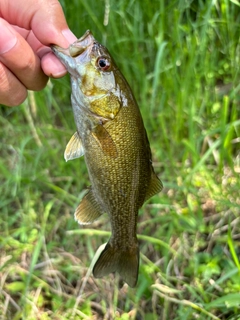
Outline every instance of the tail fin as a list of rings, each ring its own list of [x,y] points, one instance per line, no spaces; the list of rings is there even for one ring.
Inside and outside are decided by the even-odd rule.
[[[128,249],[122,251],[118,248],[112,247],[110,243],[107,244],[93,268],[93,274],[95,278],[100,278],[114,272],[118,272],[124,281],[131,287],[135,287],[137,282],[138,277],[139,261],[139,249],[137,243],[136,246],[127,248]]]

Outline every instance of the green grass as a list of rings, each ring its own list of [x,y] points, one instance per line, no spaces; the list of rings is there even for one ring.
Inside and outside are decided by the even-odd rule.
[[[89,267],[96,251],[109,237],[110,226],[106,216],[88,227],[81,227],[74,221],[73,213],[89,182],[83,158],[65,163],[63,156],[65,146],[75,129],[70,103],[70,88],[69,77],[51,81],[45,90],[29,95],[28,101],[16,108],[1,107],[0,114],[1,137],[0,150],[0,319],[24,319],[142,319],[147,320],[240,319],[240,178],[240,100],[239,96],[240,62],[240,1],[131,1],[127,0],[111,1],[70,1],[61,0],[70,27],[78,37],[82,36],[86,29],[90,29],[98,40],[106,45],[129,82],[138,101],[152,146],[154,165],[164,184],[163,192],[151,199],[140,211],[138,229],[141,252],[141,261],[138,285],[134,290],[124,285],[118,277],[111,275],[102,279],[93,279]]]

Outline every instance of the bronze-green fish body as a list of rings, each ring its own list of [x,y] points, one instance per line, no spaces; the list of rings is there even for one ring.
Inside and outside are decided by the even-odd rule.
[[[111,223],[112,234],[110,239],[93,268],[93,275],[98,278],[113,272],[118,272],[126,283],[133,287],[137,283],[139,263],[139,251],[136,231],[138,211],[145,201],[155,194],[161,191],[162,187],[161,181],[157,177],[152,166],[150,146],[139,109],[128,84],[112,59],[106,48],[97,42],[88,30],[84,36],[72,44],[68,49],[63,49],[53,45],[53,51],[66,67],[71,76],[72,95],[71,97],[73,110],[77,131],[70,140],[65,151],[65,159],[70,160],[84,155],[92,187],[82,200],[75,213],[76,220],[81,224],[87,224],[93,222],[104,212],[108,213]]]

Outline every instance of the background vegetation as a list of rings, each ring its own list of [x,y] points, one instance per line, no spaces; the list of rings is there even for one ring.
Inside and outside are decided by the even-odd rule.
[[[83,158],[65,163],[63,156],[65,146],[75,129],[70,103],[70,85],[68,75],[60,80],[51,80],[46,89],[38,93],[29,93],[29,100],[17,108],[1,107],[0,116],[1,137],[0,152],[0,319],[163,319],[240,319],[240,178],[240,76],[239,72],[240,54],[239,38],[240,30],[240,4],[238,0],[193,1],[189,0],[170,1],[104,0],[73,1],[61,0],[62,5],[71,29],[79,38],[87,29],[91,29],[96,38],[108,47],[120,68],[128,80],[139,103],[151,144],[155,167],[164,184],[164,190],[152,199],[140,210],[138,230],[141,247],[141,261],[138,285],[134,290],[123,284],[117,275],[98,280],[93,278],[88,268],[98,247],[108,239],[110,227],[106,216],[89,227],[81,227],[74,221],[73,213],[89,182]]]

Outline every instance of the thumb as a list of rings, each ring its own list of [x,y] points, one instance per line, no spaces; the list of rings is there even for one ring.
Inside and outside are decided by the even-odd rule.
[[[31,0],[25,1],[17,0],[13,1],[9,0],[1,0],[1,4],[0,15],[11,24],[24,28],[28,30],[32,30],[37,39],[43,44],[48,46],[51,44],[56,44],[63,47],[67,47],[71,43],[77,39],[69,29],[61,6],[58,0]]]

